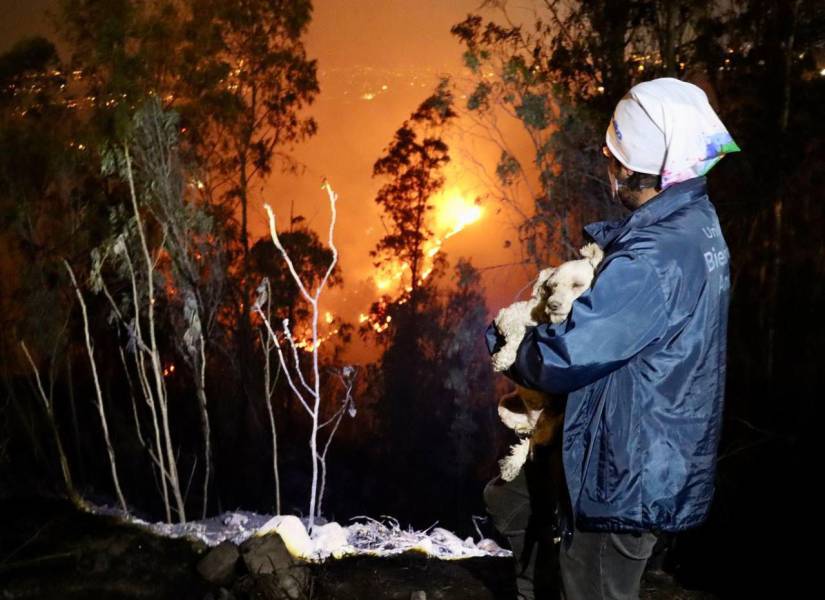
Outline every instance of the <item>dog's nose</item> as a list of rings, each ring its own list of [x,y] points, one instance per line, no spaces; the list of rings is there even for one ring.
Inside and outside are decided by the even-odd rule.
[[[553,311],[557,311],[560,307],[560,303],[556,301],[549,301],[547,305],[550,310]]]

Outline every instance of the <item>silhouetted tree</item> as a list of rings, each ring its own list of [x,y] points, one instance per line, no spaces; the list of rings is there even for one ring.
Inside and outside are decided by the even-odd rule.
[[[432,368],[438,359],[435,351],[442,332],[438,330],[437,280],[442,273],[446,262],[442,254],[433,249],[434,234],[431,229],[432,198],[444,185],[443,169],[450,159],[447,145],[441,137],[444,129],[456,115],[452,107],[453,98],[448,80],[442,80],[433,94],[426,99],[396,132],[384,155],[374,164],[373,175],[389,179],[378,191],[376,202],[383,210],[387,232],[371,253],[378,268],[387,267],[401,272],[400,289],[394,297],[387,294],[371,308],[371,320],[363,329],[378,323],[378,337],[387,345],[381,359],[384,389],[380,410],[385,449],[391,462],[408,465],[412,472],[432,473],[432,456],[445,447],[449,419],[445,411],[450,406],[441,402],[443,385]],[[429,483],[417,492],[425,494],[432,490]]]

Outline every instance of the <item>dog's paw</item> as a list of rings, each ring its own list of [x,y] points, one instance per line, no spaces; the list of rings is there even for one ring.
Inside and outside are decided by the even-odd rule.
[[[604,255],[603,251],[596,243],[588,243],[579,250],[581,257],[589,261],[594,270],[603,259]]]
[[[496,354],[492,356],[492,361],[493,369],[497,372],[502,372],[507,370],[515,362],[516,352],[511,348],[506,345],[498,351]]]

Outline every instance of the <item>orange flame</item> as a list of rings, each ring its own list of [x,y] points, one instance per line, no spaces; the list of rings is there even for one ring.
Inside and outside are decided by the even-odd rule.
[[[451,188],[436,200],[432,227],[437,234],[427,242],[423,250],[424,260],[419,278],[419,283],[423,283],[432,272],[434,258],[441,250],[444,242],[464,229],[469,225],[481,219],[483,215],[483,210],[477,201],[467,200],[457,188]],[[400,284],[407,292],[412,289],[409,281],[402,283],[406,275],[409,280],[409,264],[397,260],[383,266],[380,273],[372,279],[378,291],[387,292]]]

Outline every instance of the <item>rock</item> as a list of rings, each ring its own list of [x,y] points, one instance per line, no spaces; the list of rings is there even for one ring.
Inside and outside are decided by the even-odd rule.
[[[230,581],[234,573],[239,556],[238,548],[232,543],[228,541],[224,541],[209,552],[197,565],[197,570],[201,577],[210,583],[219,584],[226,583]]]
[[[423,591],[419,590],[419,591],[412,592],[410,596],[410,600],[427,600],[427,596],[425,591]]]
[[[266,574],[289,569],[293,565],[293,560],[282,539],[277,535],[266,535],[259,537],[254,537],[249,539],[241,545],[241,554],[248,571],[252,574]]]
[[[348,533],[341,525],[336,522],[332,522],[324,525],[313,527],[313,531],[311,536],[314,548],[314,553],[320,557],[324,557],[331,554],[336,557],[342,554],[348,545]]]
[[[297,517],[290,515],[279,515],[271,519],[258,529],[255,536],[262,536],[275,532],[281,537],[289,552],[292,556],[312,560],[314,553],[314,545],[307,532],[302,522]]]
[[[274,575],[277,580],[277,585],[288,598],[295,600],[303,596],[309,580],[309,570],[305,565],[292,557],[280,535],[266,535],[248,539],[241,547],[241,554],[245,564],[250,573],[255,575],[266,574]]]
[[[283,574],[279,576],[279,581],[282,591],[292,600],[297,600],[304,596],[303,590],[304,590],[307,580],[305,576],[303,578],[298,575],[298,578],[294,572],[289,574]]]
[[[209,592],[204,598],[204,600],[235,600],[236,598],[234,594],[230,591],[226,589],[221,587],[216,593]]]

